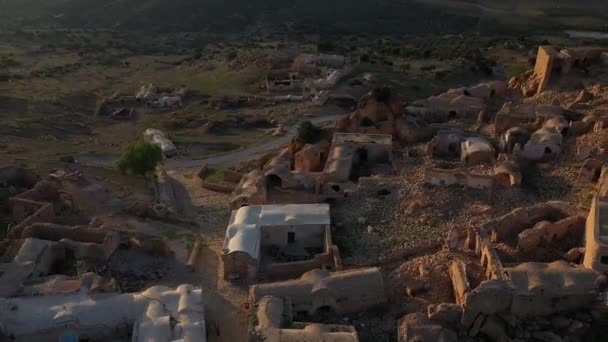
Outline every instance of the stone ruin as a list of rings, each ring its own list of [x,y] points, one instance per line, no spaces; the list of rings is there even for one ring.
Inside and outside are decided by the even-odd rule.
[[[336,122],[336,131],[341,132],[368,134],[384,134],[393,136],[394,141],[399,142],[411,143],[423,140],[429,135],[428,128],[422,125],[413,117],[406,117],[402,111],[402,100],[388,88],[377,88],[361,98],[358,103],[357,108],[354,112]]]
[[[170,109],[183,106],[183,103],[189,92],[187,88],[183,86],[174,89],[164,88],[159,88],[151,83],[147,85],[142,85],[135,95],[127,95],[116,93],[109,97],[105,98],[98,104],[95,115],[107,117],[118,120],[128,120],[134,118],[137,112],[148,111],[152,108],[157,109]]]
[[[585,244],[583,262],[584,266],[601,272],[608,272],[608,232],[606,228],[606,220],[608,220],[608,176],[604,173],[598,183],[598,189],[592,201],[588,217],[586,222],[585,233]]]
[[[119,234],[112,232],[107,232],[77,227],[73,228],[59,225],[40,223],[36,223],[25,228],[21,235],[13,243],[17,246],[22,242],[12,262],[2,264],[3,271],[0,277],[0,297],[9,297],[26,294],[26,283],[34,281],[43,282],[48,281],[47,277],[62,274],[72,276],[77,275],[77,264],[79,260],[93,265],[105,263],[120,244]]]
[[[370,134],[335,133],[330,143],[323,139],[317,143],[303,145],[294,140],[277,155],[266,162],[261,169],[254,170],[243,176],[233,194],[231,205],[233,209],[248,205],[280,203],[334,203],[347,196],[351,192],[360,189],[361,180],[376,174],[393,172],[392,149],[392,139],[390,135]]]
[[[476,162],[483,161],[493,165],[496,159],[500,160],[492,173],[482,174],[468,171],[466,167],[451,168],[445,169],[433,167],[426,170],[426,182],[433,185],[446,186],[450,185],[480,189],[505,188],[521,185],[524,170],[536,164],[549,162],[560,156],[566,148],[565,142],[567,138],[579,136],[592,132],[602,132],[606,119],[595,114],[582,115],[557,105],[537,104],[514,100],[512,96],[496,114],[494,124],[495,137],[481,145],[479,138],[456,127],[439,129],[427,146],[427,153],[434,157],[452,159],[464,159],[468,154],[465,141],[474,137],[477,144],[471,144],[471,151],[475,151],[482,159],[474,158]],[[596,151],[583,145],[588,151],[578,151],[582,158],[589,158],[582,167],[579,176],[579,184],[591,184],[598,181],[605,157],[604,150]]]
[[[541,93],[554,85],[570,82],[576,76],[576,72],[588,73],[596,64],[603,68],[608,62],[608,50],[601,48],[589,47],[573,48],[569,48],[559,51],[553,46],[544,45],[539,47],[536,59],[536,64],[534,70],[524,73],[521,77],[510,80],[510,87],[521,89],[522,93],[526,97]]]
[[[358,61],[356,59],[343,56],[322,54],[317,55],[311,54],[301,54],[295,58],[289,68],[279,69],[271,71],[266,77],[265,83],[266,89],[270,92],[277,93],[294,92],[297,94],[283,95],[276,95],[272,97],[273,101],[281,102],[286,101],[301,101],[307,99],[312,99],[314,104],[319,105],[325,104],[329,98],[328,91],[336,87],[340,81],[351,73]]]
[[[86,292],[90,293],[113,292],[118,291],[118,284],[110,262],[113,255],[120,249],[128,249],[134,252],[162,256],[171,255],[171,251],[163,240],[124,228],[119,217],[112,217],[111,223],[102,216],[96,217],[85,225],[64,225],[59,223],[85,219],[89,214],[101,213],[128,214],[124,207],[125,201],[119,200],[100,184],[89,179],[78,171],[74,172],[56,171],[46,179],[36,182],[32,187],[8,199],[8,203],[14,224],[9,230],[5,239],[0,241],[0,297],[17,297],[26,299],[35,296],[55,296]],[[14,177],[6,177],[6,184],[18,184]],[[38,177],[29,177],[29,172],[17,173],[34,181]],[[29,187],[32,182],[22,182]],[[25,338],[17,340],[29,340]]]
[[[581,258],[581,245],[586,223],[593,225],[592,217],[586,220],[586,212],[562,202],[549,202],[529,207],[519,208],[476,229],[470,229],[462,246],[451,246],[475,253],[486,274],[481,280],[472,278],[465,263],[457,257],[448,267],[454,295],[454,303],[429,304],[427,314],[409,314],[400,322],[398,330],[400,341],[457,341],[461,338],[483,338],[493,341],[527,341],[532,339],[544,341],[565,341],[559,336],[567,336],[567,341],[581,341],[590,327],[590,322],[598,315],[593,310],[600,310],[602,294],[607,283],[606,277],[584,263],[579,265]]]
[[[318,268],[337,270],[342,269],[339,251],[332,241],[330,223],[330,212],[328,204],[293,204],[283,205],[246,206],[233,211],[227,230],[221,256],[224,272],[224,280],[251,280],[261,275],[265,278],[283,278],[291,276],[298,276],[307,271]]]
[[[365,268],[331,273],[320,269],[314,270],[304,273],[300,279],[281,282],[255,285],[250,287],[249,296],[250,303],[252,308],[257,308],[256,316],[257,320],[250,328],[250,335],[253,341],[278,341],[277,338],[295,340],[328,341],[358,341],[358,337],[354,326],[312,323],[301,323],[295,319],[299,319],[326,317],[327,320],[335,320],[338,315],[359,313],[386,303],[386,298],[382,275],[378,268]]]
[[[181,285],[174,289],[162,286],[155,286],[138,293],[118,293],[114,291],[99,293],[89,283],[77,293],[60,293],[34,297],[0,298],[0,339],[20,342],[48,340],[59,341],[76,341],[89,340],[120,341],[128,339],[134,342],[156,341],[167,342],[179,340],[205,342],[207,338],[202,290],[186,284]]]
[[[442,94],[425,99],[416,101],[406,106],[405,112],[429,123],[441,123],[456,119],[461,119],[478,118],[479,114],[483,112],[489,101],[495,98],[502,98],[507,95],[508,89],[506,82],[500,81],[491,81],[493,82],[482,83],[475,86],[451,89]]]

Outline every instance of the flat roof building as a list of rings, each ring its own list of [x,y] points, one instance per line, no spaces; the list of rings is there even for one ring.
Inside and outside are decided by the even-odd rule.
[[[224,279],[254,278],[258,273],[263,273],[268,276],[297,276],[309,270],[322,267],[334,270],[340,268],[338,248],[332,244],[331,238],[329,204],[291,204],[289,205],[267,205],[243,207],[233,211],[226,233],[222,254],[222,259],[224,263]]]

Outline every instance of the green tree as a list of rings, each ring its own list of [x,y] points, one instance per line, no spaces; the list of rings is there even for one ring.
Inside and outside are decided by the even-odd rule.
[[[123,152],[119,160],[117,160],[116,165],[119,171],[124,174],[130,174],[146,176],[155,170],[157,164],[161,162],[163,158],[163,155],[160,146],[141,141],[128,145]]]
[[[322,135],[322,130],[314,125],[309,121],[305,121],[300,124],[298,131],[298,136],[297,138],[300,143],[309,144],[313,144],[317,142],[321,139]]]

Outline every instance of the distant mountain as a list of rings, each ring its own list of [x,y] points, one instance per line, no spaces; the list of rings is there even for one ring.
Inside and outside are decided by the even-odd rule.
[[[0,19],[17,21],[22,25],[36,25],[53,23],[72,27],[112,27],[132,30],[155,31],[190,31],[209,30],[239,33],[249,24],[278,25],[287,22],[311,29],[334,29],[342,31],[371,32],[430,32],[445,33],[475,30],[484,20],[499,24],[493,17],[509,19],[513,17],[529,16],[530,23],[553,22],[559,25],[561,16],[583,18],[587,15],[596,17],[608,14],[608,6],[600,5],[606,0],[386,0],[0,0]]]

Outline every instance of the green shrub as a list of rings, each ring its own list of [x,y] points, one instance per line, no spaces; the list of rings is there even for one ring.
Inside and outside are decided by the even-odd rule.
[[[160,146],[144,142],[136,142],[127,146],[120,158],[116,163],[116,165],[119,171],[124,174],[131,174],[143,176],[147,176],[154,171],[156,167],[163,159],[163,155]]]
[[[298,135],[297,139],[300,143],[309,144],[313,144],[317,142],[321,139],[322,135],[322,130],[314,125],[309,121],[305,121],[300,124],[298,131]]]

